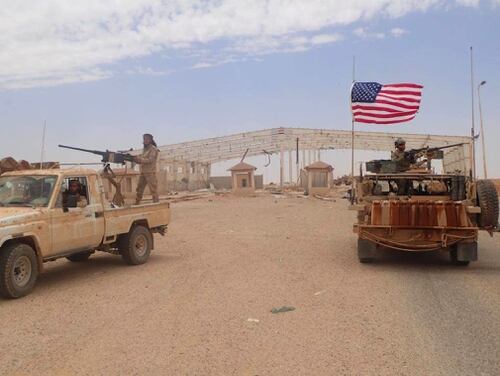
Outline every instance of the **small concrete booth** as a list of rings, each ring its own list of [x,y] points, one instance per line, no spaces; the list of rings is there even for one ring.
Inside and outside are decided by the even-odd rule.
[[[306,193],[310,195],[323,195],[327,194],[330,190],[332,184],[333,176],[332,172],[333,170],[332,166],[326,163],[321,161],[317,161],[309,165],[304,168],[307,172],[307,184]]]
[[[232,189],[233,193],[238,194],[251,194],[255,192],[255,173],[256,167],[246,163],[241,162],[229,169],[232,175]]]

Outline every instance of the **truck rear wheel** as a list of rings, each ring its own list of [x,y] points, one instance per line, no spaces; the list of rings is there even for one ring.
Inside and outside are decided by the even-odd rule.
[[[146,263],[150,255],[153,242],[151,233],[149,229],[143,226],[136,226],[131,229],[129,233],[121,237],[118,245],[120,253],[126,264],[133,265],[137,265]]]
[[[498,194],[495,187],[494,183],[490,180],[478,180],[476,186],[478,202],[482,212],[478,216],[478,223],[480,227],[485,228],[493,228],[497,226],[499,217],[499,205]]]
[[[74,262],[83,262],[87,261],[93,252],[91,251],[83,251],[85,252],[81,252],[70,255],[66,257],[69,261]]]
[[[32,247],[26,244],[10,244],[0,251],[0,296],[7,298],[18,298],[29,294],[35,286],[38,275],[38,262],[37,257]]]

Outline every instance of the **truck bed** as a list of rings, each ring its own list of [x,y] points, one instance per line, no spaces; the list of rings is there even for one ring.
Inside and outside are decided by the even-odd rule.
[[[170,221],[170,203],[152,203],[150,204],[144,204],[127,207],[111,208],[106,208],[104,211],[105,225],[105,242],[110,241],[116,236],[120,234],[127,233],[134,222],[146,221],[149,228],[152,229],[168,225]]]

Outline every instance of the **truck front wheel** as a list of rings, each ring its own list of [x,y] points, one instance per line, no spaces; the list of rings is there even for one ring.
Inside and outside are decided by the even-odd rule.
[[[118,245],[120,253],[126,264],[133,265],[137,265],[146,263],[150,255],[152,247],[153,241],[151,233],[149,229],[143,226],[134,226],[128,234],[124,235],[119,239],[119,243]]]
[[[0,296],[7,298],[18,298],[29,294],[35,286],[38,275],[38,261],[35,253],[31,246],[24,244],[11,244],[0,250]]]

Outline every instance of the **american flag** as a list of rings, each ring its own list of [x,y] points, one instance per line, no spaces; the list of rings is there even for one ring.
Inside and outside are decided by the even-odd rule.
[[[384,85],[374,82],[355,82],[352,88],[351,97],[352,114],[355,122],[382,124],[392,124],[404,122],[412,120],[416,115],[419,109],[421,100],[423,86],[417,84],[407,83],[390,84]]]

